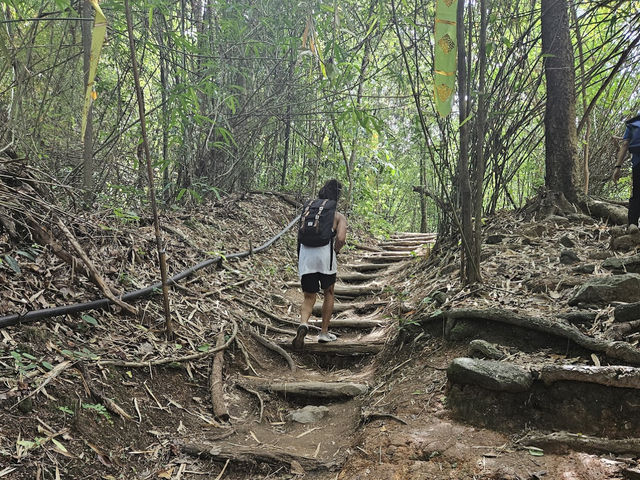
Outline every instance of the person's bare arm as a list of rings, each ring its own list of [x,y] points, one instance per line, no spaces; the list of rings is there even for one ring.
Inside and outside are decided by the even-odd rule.
[[[628,153],[629,140],[623,140],[620,144],[617,156],[616,162],[612,176],[612,180],[616,183],[621,176],[621,167],[623,162],[625,158]]]
[[[336,212],[335,217],[335,226],[336,236],[334,244],[334,250],[338,253],[345,244],[346,242],[347,224],[346,217],[342,214],[340,212]]]

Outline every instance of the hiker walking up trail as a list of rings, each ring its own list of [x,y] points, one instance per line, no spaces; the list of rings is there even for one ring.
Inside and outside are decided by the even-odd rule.
[[[318,293],[321,287],[324,295],[322,310],[322,319],[321,332],[318,337],[318,342],[323,343],[335,341],[337,337],[328,331],[334,303],[334,288],[337,272],[337,254],[345,244],[346,239],[347,223],[344,215],[336,211],[337,204],[342,188],[341,183],[331,178],[320,190],[317,199],[307,201],[303,206],[298,233],[298,269],[304,298],[301,308],[301,323],[292,344],[294,348],[299,350],[303,348],[305,338],[309,330],[308,323]]]
[[[625,122],[626,128],[619,148],[612,178],[615,184],[621,176],[621,168],[627,153],[631,153],[632,171],[632,194],[629,200],[628,215],[628,226],[630,231],[638,230],[638,221],[640,217],[640,114]]]

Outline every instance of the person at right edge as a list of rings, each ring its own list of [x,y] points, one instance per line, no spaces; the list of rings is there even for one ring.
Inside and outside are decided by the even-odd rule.
[[[342,188],[341,183],[332,178],[320,189],[317,199],[306,202],[302,212],[298,238],[298,271],[304,296],[301,307],[300,324],[292,343],[294,349],[301,350],[304,346],[304,340],[309,330],[308,324],[320,287],[323,291],[322,318],[321,330],[317,342],[324,343],[336,341],[336,336],[328,331],[334,303],[334,290],[337,272],[337,254],[346,243],[347,222],[345,216],[335,210]]]
[[[615,184],[621,176],[621,170],[623,162],[629,152],[631,153],[632,173],[632,192],[629,200],[628,215],[628,232],[633,233],[638,231],[638,221],[640,217],[640,114],[625,122],[626,128],[620,144],[612,177]]]

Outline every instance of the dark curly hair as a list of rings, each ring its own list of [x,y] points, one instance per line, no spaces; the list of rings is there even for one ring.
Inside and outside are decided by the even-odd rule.
[[[318,196],[321,199],[328,199],[338,201],[342,190],[342,184],[338,180],[334,179],[329,179],[319,191]]]

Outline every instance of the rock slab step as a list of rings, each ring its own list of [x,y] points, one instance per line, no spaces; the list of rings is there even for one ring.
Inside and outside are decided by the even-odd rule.
[[[528,391],[533,383],[533,377],[531,373],[526,370],[515,365],[510,364],[493,360],[482,360],[462,357],[454,359],[447,370],[447,376],[450,382],[454,383],[475,385],[489,390],[510,392],[515,393]]]
[[[632,273],[617,275],[606,277],[596,278],[578,287],[572,298],[569,299],[568,304],[573,307],[580,304],[599,305],[605,305],[616,301],[627,302],[636,302],[640,301],[640,274]]]

